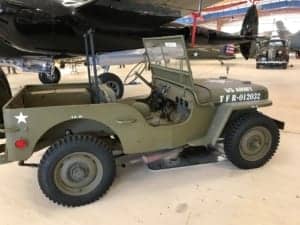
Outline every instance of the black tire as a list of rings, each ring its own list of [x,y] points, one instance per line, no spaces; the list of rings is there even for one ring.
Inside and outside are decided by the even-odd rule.
[[[3,124],[3,115],[2,108],[12,97],[11,89],[5,74],[1,68],[0,69],[0,124]]]
[[[124,85],[121,79],[116,75],[112,73],[108,73],[108,72],[106,73],[102,73],[104,74],[99,75],[99,79],[104,83],[106,84],[113,89],[116,94],[116,98],[119,99],[121,99],[123,97],[124,93]]]
[[[52,75],[45,73],[39,73],[39,80],[44,84],[55,84],[59,83],[59,82],[61,79],[61,75],[60,71],[56,66]]]
[[[286,63],[282,65],[282,69],[287,69],[288,65],[287,63]]]
[[[239,168],[244,169],[251,169],[260,167],[267,163],[272,157],[276,151],[279,144],[280,135],[279,130],[275,122],[269,118],[263,115],[256,112],[243,115],[232,122],[231,123],[226,130],[224,144],[224,150],[227,157],[233,164]],[[245,144],[246,144],[243,140],[247,140],[247,145],[248,148],[254,147],[254,151],[249,149],[245,148]],[[256,135],[251,137],[251,132]],[[265,141],[263,146],[261,142]],[[247,137],[249,137],[248,141]],[[250,141],[254,141],[251,143]],[[249,150],[251,153],[250,155]]]
[[[260,69],[261,67],[261,65],[257,63],[256,65],[256,69]]]
[[[105,194],[112,184],[115,177],[116,167],[114,158],[107,144],[96,138],[90,136],[70,135],[58,141],[49,148],[41,160],[38,172],[38,180],[41,189],[47,198],[60,205],[71,207],[75,207],[85,205],[93,202],[97,200]],[[98,161],[96,162],[101,164],[101,179],[97,179],[99,171],[98,172],[92,171],[96,174],[94,179],[90,179],[86,186],[79,188],[79,192],[73,193],[77,189],[63,183],[63,176],[61,175],[66,163],[70,168],[65,169],[65,173],[68,174],[68,179],[81,179],[77,177],[75,171],[75,178],[69,178],[73,173],[76,162],[78,169],[81,162],[72,160],[73,164],[69,162],[67,164],[68,157],[72,158],[75,153],[75,157],[80,157],[80,155],[88,154]],[[77,181],[78,182],[86,182],[85,180],[90,174],[82,178],[83,180]],[[86,193],[82,194],[81,195],[82,189],[89,189]],[[82,177],[83,166],[82,165],[79,173]],[[90,167],[84,173],[92,173]],[[77,185],[79,185],[73,180],[72,182]],[[69,189],[64,189],[64,187],[68,187]],[[60,167],[62,162],[62,168]],[[92,185],[92,188],[88,187]]]

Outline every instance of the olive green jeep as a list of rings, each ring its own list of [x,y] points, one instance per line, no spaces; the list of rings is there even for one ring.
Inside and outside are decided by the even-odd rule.
[[[3,114],[6,143],[1,146],[0,164],[18,161],[22,164],[36,152],[47,147],[48,149],[38,165],[38,179],[41,189],[50,200],[65,206],[78,206],[90,203],[100,198],[109,188],[113,182],[116,172],[116,160],[123,157],[135,156],[152,162],[160,158],[180,154],[190,147],[214,146],[218,143],[223,144],[225,155],[236,166],[243,169],[250,169],[262,166],[271,159],[279,144],[279,130],[284,124],[258,112],[258,108],[269,106],[273,103],[268,98],[268,90],[264,87],[253,83],[229,79],[222,77],[218,79],[193,79],[191,68],[187,55],[184,38],[180,36],[144,39],[146,53],[151,69],[152,81],[148,82],[144,77],[138,75],[152,90],[149,97],[136,97],[117,100],[113,91],[101,83],[95,98],[95,89],[91,89],[91,83],[50,85],[46,86],[26,86],[3,107]]]

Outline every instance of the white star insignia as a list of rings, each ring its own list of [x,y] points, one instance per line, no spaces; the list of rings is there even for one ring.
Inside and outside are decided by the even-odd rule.
[[[28,116],[23,114],[21,111],[20,114],[17,116],[14,117],[17,119],[17,123],[20,124],[22,123],[27,124],[27,120]]]

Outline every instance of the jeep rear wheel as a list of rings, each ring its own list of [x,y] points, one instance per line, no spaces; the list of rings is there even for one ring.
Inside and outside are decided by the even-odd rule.
[[[224,146],[224,150],[227,157],[233,164],[240,168],[244,169],[248,169],[257,168],[262,166],[270,160],[274,154],[278,146],[279,142],[279,130],[277,126],[274,121],[258,113],[250,113],[242,116],[230,124],[228,129],[226,130]]]
[[[60,140],[50,147],[43,157],[40,164],[38,175],[39,184],[43,192],[49,199],[58,204],[73,207],[88,204],[97,200],[109,189],[115,177],[115,162],[112,154],[107,145],[103,142],[91,136],[83,136],[76,135],[72,136],[68,136]]]
[[[0,124],[3,124],[3,115],[2,108],[12,97],[11,89],[5,74],[1,68],[0,69]]]

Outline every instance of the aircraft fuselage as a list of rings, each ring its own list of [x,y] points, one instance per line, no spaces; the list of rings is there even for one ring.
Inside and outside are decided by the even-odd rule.
[[[0,38],[12,46],[21,49],[37,53],[62,54],[82,54],[84,49],[82,34],[92,27],[95,31],[96,48],[97,52],[106,52],[131,49],[142,48],[142,37],[161,35],[185,34],[186,30],[183,28],[175,28],[161,27],[161,25],[172,21],[180,16],[180,11],[152,6],[153,9],[149,8],[149,13],[139,12],[146,6],[142,4],[138,10],[126,11],[103,4],[108,1],[98,1],[91,6],[85,6],[77,9],[63,6],[61,2],[57,2],[54,0],[26,0],[26,3],[21,1],[17,4],[9,1],[1,3],[0,22]],[[156,15],[154,12],[156,8]]]

